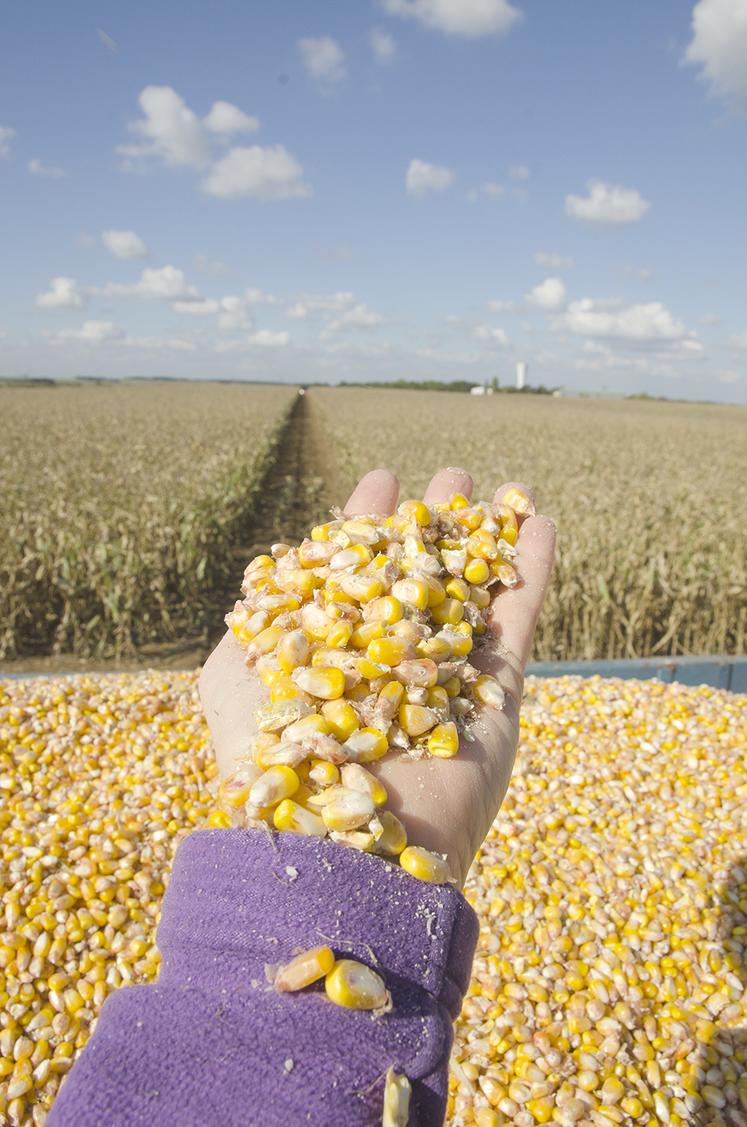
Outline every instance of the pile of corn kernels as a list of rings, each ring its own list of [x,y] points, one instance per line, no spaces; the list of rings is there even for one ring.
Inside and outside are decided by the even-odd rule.
[[[457,1027],[451,1074],[450,1127],[556,1124],[747,1125],[747,714],[747,698],[708,688],[566,677],[527,681],[520,756],[506,802],[472,870],[466,891],[483,925],[470,988]],[[104,998],[122,983],[151,981],[157,973],[155,926],[174,848],[183,834],[204,822],[212,802],[205,792],[214,772],[193,674],[144,673],[0,682],[0,867],[4,912],[0,917],[0,1122],[41,1125],[61,1080],[87,1039]]]
[[[441,883],[453,879],[447,858],[408,843],[405,828],[392,812],[382,809],[388,796],[380,781],[364,766],[391,752],[452,759],[479,708],[502,708],[505,693],[496,678],[480,673],[467,657],[487,632],[492,597],[517,583],[515,546],[522,518],[535,512],[528,494],[512,486],[498,504],[471,502],[461,494],[431,507],[418,500],[403,501],[392,516],[346,516],[337,509],[331,522],[316,526],[297,548],[281,542],[246,566],[241,600],[225,619],[270,698],[256,712],[257,735],[250,755],[220,787],[214,826],[269,826],[310,836],[329,837],[336,843],[397,857],[403,868],[418,879]]]

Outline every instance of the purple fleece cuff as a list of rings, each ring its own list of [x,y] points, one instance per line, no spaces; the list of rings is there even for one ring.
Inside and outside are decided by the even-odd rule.
[[[47,1122],[49,1127],[141,1127],[153,1124],[205,1127],[317,1125],[321,1127],[372,1127],[380,1122],[384,1072],[392,1064],[413,1082],[410,1127],[434,1127],[444,1120],[452,1028],[469,976],[479,926],[474,912],[456,888],[422,883],[383,860],[315,838],[241,830],[194,832],[177,851],[157,937],[164,961],[157,986],[122,988],[105,1005],[94,1035],[60,1092]],[[338,957],[353,957],[375,968],[385,979],[395,1005],[384,1016],[338,1008],[325,997],[322,982],[297,995],[278,995],[268,983],[264,967],[288,961],[296,951],[327,942]]]

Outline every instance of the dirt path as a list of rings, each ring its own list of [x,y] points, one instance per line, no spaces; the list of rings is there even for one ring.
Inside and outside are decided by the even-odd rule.
[[[273,542],[283,539],[299,541],[313,524],[324,518],[332,504],[344,502],[337,494],[337,475],[334,455],[326,436],[321,410],[312,392],[306,392],[296,400],[281,431],[258,491],[259,498],[245,542],[234,547],[231,579],[225,590],[216,590],[212,614],[216,626],[209,636],[196,636],[143,646],[136,654],[119,658],[82,658],[72,654],[26,657],[0,662],[0,677],[5,673],[43,673],[92,671],[111,672],[148,668],[193,669],[202,663],[223,632],[223,616],[239,595],[245,564],[255,555],[267,551]]]

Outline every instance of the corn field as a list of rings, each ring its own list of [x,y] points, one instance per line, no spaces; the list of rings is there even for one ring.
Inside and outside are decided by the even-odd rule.
[[[0,454],[3,524],[0,545],[0,656],[61,651],[85,654],[127,651],[138,645],[204,629],[214,591],[224,583],[235,543],[243,537],[253,509],[256,488],[295,397],[294,389],[193,384],[114,385],[0,389],[0,409],[4,422],[4,441]]]

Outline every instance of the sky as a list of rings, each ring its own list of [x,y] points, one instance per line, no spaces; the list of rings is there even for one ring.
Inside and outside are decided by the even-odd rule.
[[[655,3],[600,4],[597,0],[315,0],[143,2],[29,0],[4,7],[0,23],[0,376],[148,375],[300,381],[427,379],[513,380],[517,360],[528,362],[528,382],[568,388],[742,402],[747,401],[747,0],[659,0]]]

